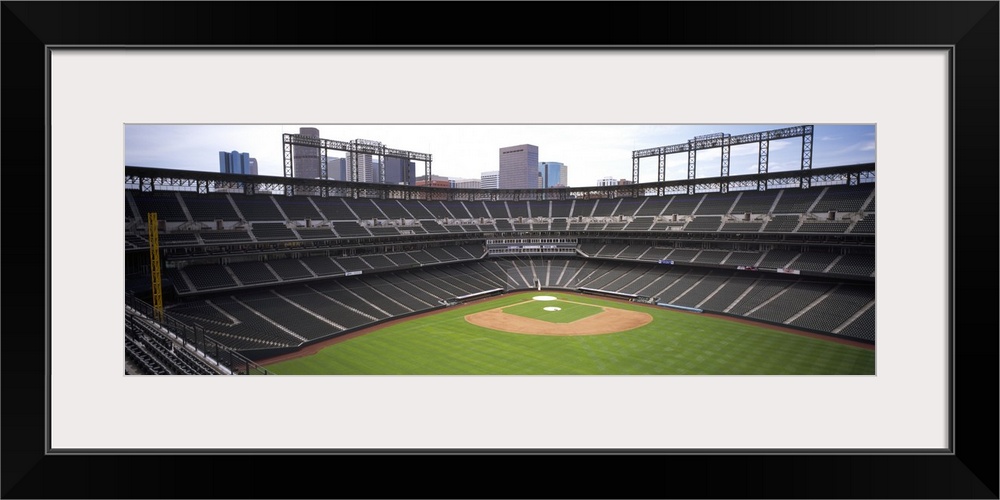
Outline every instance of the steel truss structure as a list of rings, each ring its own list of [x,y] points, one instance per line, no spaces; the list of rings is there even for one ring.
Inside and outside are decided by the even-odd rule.
[[[825,168],[669,181],[641,184],[549,189],[459,189],[365,183],[270,176],[260,176],[125,166],[125,187],[145,192],[162,191],[191,191],[204,194],[215,192],[232,192],[237,189],[244,194],[273,194],[347,197],[358,198],[474,201],[569,200],[574,199],[617,198],[736,191],[799,188],[817,185],[854,185],[875,181],[875,163]]]
[[[812,170],[813,124],[735,135],[720,133],[697,136],[684,143],[632,151],[632,184],[639,184],[639,167],[640,159],[654,156],[658,157],[658,183],[664,183],[665,177],[666,155],[686,152],[688,156],[687,180],[695,181],[697,150],[721,148],[721,153],[719,178],[723,180],[717,183],[716,192],[727,193],[731,184],[725,180],[729,178],[730,148],[737,145],[758,143],[758,174],[767,174],[769,141],[798,137],[802,138],[800,165],[800,171]],[[810,187],[810,176],[801,174],[799,187],[805,189]],[[767,189],[766,181],[758,184],[757,189],[762,191]],[[694,184],[689,184],[687,194],[695,194]],[[656,195],[665,195],[665,191],[658,191]]]
[[[284,177],[293,179],[293,156],[294,146],[317,148],[320,153],[320,178],[328,181],[327,150],[343,151],[348,153],[349,166],[349,182],[358,182],[360,178],[359,173],[359,163],[361,156],[366,154],[378,157],[379,161],[378,184],[385,184],[385,158],[400,158],[403,162],[404,182],[410,180],[405,178],[408,171],[406,166],[410,160],[420,161],[424,162],[425,168],[424,176],[426,184],[430,186],[432,154],[422,153],[390,148],[378,141],[363,139],[344,141],[316,138],[300,134],[283,134],[282,138],[283,148]],[[287,184],[293,190],[284,192],[288,195],[294,194],[295,184]],[[359,194],[355,191],[351,195],[358,198]],[[323,192],[320,196],[329,196],[330,194]]]

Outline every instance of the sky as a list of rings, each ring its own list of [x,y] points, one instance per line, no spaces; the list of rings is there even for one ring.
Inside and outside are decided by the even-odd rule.
[[[132,166],[219,172],[219,151],[248,153],[257,160],[259,175],[283,176],[282,133],[298,133],[301,127],[317,128],[321,138],[342,141],[368,139],[381,142],[387,147],[432,155],[432,174],[454,178],[479,178],[482,172],[499,169],[499,148],[523,144],[538,146],[540,162],[561,162],[567,166],[569,187],[595,186],[600,178],[632,179],[632,151],[684,143],[693,137],[720,132],[734,135],[776,129],[804,124],[724,125],[608,125],[586,124],[547,125],[417,125],[269,124],[245,125],[125,124],[124,129],[125,165]],[[814,125],[813,168],[875,162],[876,125]],[[768,171],[773,172],[799,169],[801,160],[801,137],[771,142],[769,146]],[[730,175],[757,173],[758,147],[754,144],[730,147]],[[720,174],[721,148],[697,151],[696,178],[714,177]],[[665,180],[687,179],[687,154],[679,153],[666,156]],[[657,157],[650,157],[640,161],[640,183],[657,181]],[[328,150],[329,157],[345,157],[345,152]],[[425,162],[416,162],[417,174],[423,176]]]

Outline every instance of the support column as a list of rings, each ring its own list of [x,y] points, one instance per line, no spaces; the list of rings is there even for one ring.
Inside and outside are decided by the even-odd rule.
[[[319,162],[320,160],[319,171],[321,179],[325,180],[329,180],[328,173],[328,153],[326,147],[319,148],[320,153]]]
[[[692,141],[688,141],[688,178],[689,182],[687,188],[687,194],[694,194],[694,182],[696,174],[696,160],[697,152]]]
[[[385,156],[381,154],[378,155],[379,164],[378,183],[385,184]]]
[[[283,146],[283,175],[285,178],[289,178],[293,177],[293,148],[291,136],[290,134],[283,134],[282,138]],[[294,193],[294,187],[290,184],[286,183],[284,186],[284,194],[291,197]]]
[[[725,177],[729,175],[730,165],[730,148],[728,138],[724,140],[722,148],[721,160],[720,165],[720,176]]]
[[[320,150],[320,176],[324,181],[329,181],[328,162],[328,152],[325,141],[322,142]],[[319,194],[323,198],[329,197],[330,193],[329,194],[330,187],[324,182]]]
[[[729,175],[730,165],[730,137],[727,136],[722,139],[722,146],[720,168],[720,176],[722,177],[722,181],[720,184],[720,193],[728,193],[728,183],[727,179]]]
[[[765,139],[759,142],[759,153],[758,174],[766,174],[768,169],[768,156],[769,140]],[[763,191],[767,189],[766,181],[758,181],[758,191]]]
[[[290,134],[283,134],[283,150],[284,172],[284,177],[293,177],[293,154]]]
[[[358,154],[356,150],[353,150],[349,152],[351,175],[350,181],[355,183],[360,182],[359,175]]]
[[[658,156],[658,172],[657,181],[659,184],[657,188],[657,196],[663,196],[663,188],[662,184],[665,180],[665,175],[666,153],[661,152]]]
[[[813,125],[808,125],[804,127],[802,139],[801,162],[801,189],[808,189],[810,186],[810,177],[809,172],[811,169],[812,149],[813,143]]]

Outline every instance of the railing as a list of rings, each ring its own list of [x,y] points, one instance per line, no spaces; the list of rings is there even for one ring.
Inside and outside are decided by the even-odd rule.
[[[237,352],[206,335],[203,328],[199,324],[190,325],[165,312],[162,320],[158,324],[184,346],[190,345],[194,346],[200,358],[207,363],[216,367],[220,367],[234,375],[245,375],[252,374],[269,375],[269,371]],[[127,293],[125,298],[126,314],[130,313],[140,315],[151,321],[154,317],[154,307],[131,294]]]

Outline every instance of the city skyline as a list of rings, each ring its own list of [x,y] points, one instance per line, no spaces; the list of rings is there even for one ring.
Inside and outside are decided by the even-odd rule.
[[[632,179],[631,151],[688,142],[694,136],[721,132],[733,135],[782,128],[801,124],[722,125],[580,124],[556,125],[321,125],[221,125],[131,124],[124,127],[125,165],[201,171],[218,171],[218,152],[222,150],[246,151],[257,158],[259,175],[283,176],[282,133],[298,134],[301,127],[317,128],[320,138],[347,141],[360,138],[376,140],[392,148],[432,154],[432,174],[449,177],[470,178],[498,168],[497,150],[515,144],[533,144],[539,147],[539,161],[557,161],[573,167],[573,187],[592,186],[603,176]],[[876,162],[876,125],[814,125],[813,168]],[[801,139],[794,138],[770,142],[768,165],[771,172],[799,169]],[[756,143],[730,148],[730,175],[756,173],[758,157]],[[720,149],[698,150],[696,178],[719,176]],[[666,157],[665,174],[667,180],[685,179],[687,175],[687,154],[671,154]],[[654,182],[657,175],[657,159],[653,157],[640,161],[640,182]],[[417,177],[423,177],[425,162],[415,162]],[[328,157],[343,157],[345,152],[329,150]]]

